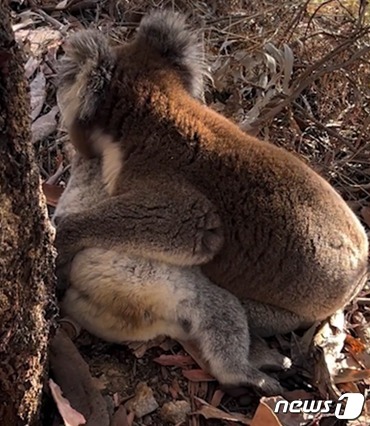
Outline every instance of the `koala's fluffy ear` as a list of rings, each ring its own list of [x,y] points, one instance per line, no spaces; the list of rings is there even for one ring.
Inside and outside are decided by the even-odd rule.
[[[139,44],[156,51],[165,59],[178,70],[187,89],[195,98],[202,98],[204,90],[204,78],[209,76],[204,58],[204,52],[203,45],[200,41],[196,33],[188,28],[184,15],[168,10],[152,11],[142,19],[138,29],[136,39]]]
[[[106,89],[110,82],[115,61],[115,57],[113,51],[110,47],[107,38],[97,30],[83,30],[76,33],[69,38],[65,46],[65,55],[60,61],[58,68],[58,90],[57,97],[64,121],[67,126],[71,125],[74,119],[78,119],[84,121],[88,121],[93,118],[100,100],[104,95]]]

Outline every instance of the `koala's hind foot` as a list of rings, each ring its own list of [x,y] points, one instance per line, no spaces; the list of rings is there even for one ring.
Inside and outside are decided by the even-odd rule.
[[[213,285],[207,281],[200,283],[198,278],[197,295],[195,300],[184,301],[178,308],[178,313],[180,321],[186,324],[188,341],[184,345],[186,349],[199,349],[195,359],[201,358],[202,367],[206,361],[206,369],[226,388],[251,387],[266,395],[275,395],[281,393],[283,389],[277,380],[261,371],[259,367],[272,367],[283,369],[289,368],[290,364],[288,360],[280,354],[269,349],[267,344],[257,338],[250,339],[248,323],[245,313],[238,299],[225,290]],[[276,356],[277,362],[273,361]]]
[[[276,371],[287,370],[291,368],[292,362],[290,358],[280,353],[277,349],[273,349],[268,346],[267,342],[258,336],[252,335],[250,337],[251,342],[250,347],[249,356],[250,362],[254,367],[260,369],[264,371]]]
[[[299,328],[308,327],[311,325],[308,321],[300,317],[294,313],[278,307],[252,300],[247,299],[241,301],[247,317],[250,331],[253,335],[264,337],[269,337],[278,334],[286,334]]]
[[[280,362],[282,355],[276,351],[272,351],[265,345],[263,352],[259,352],[259,348],[253,349],[253,342],[249,352],[258,352],[259,357],[258,361],[255,365],[253,357],[248,360],[248,356],[231,344],[229,353],[223,353],[218,361],[216,361],[216,354],[212,351],[208,353],[204,351],[199,341],[179,341],[184,348],[193,358],[204,371],[209,372],[220,382],[222,388],[232,396],[237,396],[239,393],[244,394],[247,388],[254,388],[256,391],[265,395],[276,395],[282,392],[283,389],[277,380],[259,370],[258,365],[262,365],[263,368],[270,369],[284,370],[290,366],[290,362]],[[278,362],[272,360],[277,356]],[[208,360],[205,359],[205,355],[208,355]],[[235,358],[239,355],[241,359]],[[243,345],[242,340],[239,344]]]

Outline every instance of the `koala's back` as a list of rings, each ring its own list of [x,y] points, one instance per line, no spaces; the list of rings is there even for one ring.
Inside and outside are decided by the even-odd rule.
[[[367,270],[368,244],[367,237],[359,221],[344,201],[328,183],[296,157],[284,150],[241,133],[237,128],[210,112],[206,124],[208,136],[199,154],[202,166],[195,161],[193,167],[188,168],[187,178],[202,190],[218,206],[224,225],[226,243],[217,257],[203,269],[211,280],[233,292],[241,298],[248,298],[265,302],[267,293],[276,305],[310,318],[319,316],[323,318],[333,312],[333,306],[343,307],[365,282]],[[308,297],[314,303],[307,304]]]
[[[231,291],[241,299],[249,299],[265,302],[267,294],[271,304],[294,312],[310,320],[322,319],[345,305],[365,283],[367,270],[368,239],[359,221],[344,201],[327,182],[294,155],[269,143],[263,142],[241,132],[234,124],[193,100],[174,90],[165,112],[161,115],[160,107],[156,108],[152,118],[147,117],[146,129],[150,129],[151,135],[131,129],[132,145],[145,146],[144,149],[127,157],[124,166],[126,173],[155,174],[167,169],[169,176],[180,175],[207,196],[217,207],[224,226],[225,244],[216,258],[202,268],[211,281]],[[169,116],[168,111],[173,111],[173,117]],[[308,297],[312,303],[307,303]]]

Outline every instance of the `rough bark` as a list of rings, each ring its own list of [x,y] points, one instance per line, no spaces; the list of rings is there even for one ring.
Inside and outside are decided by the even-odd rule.
[[[51,296],[54,283],[53,267],[54,257],[51,247],[51,234],[40,186],[40,179],[30,135],[29,102],[23,74],[23,62],[21,53],[15,43],[9,20],[8,0],[0,0],[0,424],[6,426],[40,424],[39,410],[47,358],[47,348],[52,320],[54,313],[54,304]]]

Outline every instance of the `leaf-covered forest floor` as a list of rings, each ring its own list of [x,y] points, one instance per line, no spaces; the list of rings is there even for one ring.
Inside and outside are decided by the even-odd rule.
[[[294,152],[310,164],[340,192],[369,230],[370,224],[370,145],[368,141],[370,125],[370,8],[365,1],[263,0],[256,2],[243,1],[145,0],[90,0],[11,0],[14,35],[25,51],[25,74],[30,86],[33,143],[38,155],[44,190],[51,213],[67,181],[72,150],[67,137],[59,123],[59,112],[56,103],[56,62],[63,50],[62,45],[68,34],[85,27],[94,27],[109,35],[113,42],[120,43],[131,36],[143,13],[149,9],[167,7],[186,12],[191,23],[202,31],[213,82],[207,87],[206,98],[208,105],[235,121],[245,130]],[[237,398],[224,395],[212,378],[203,373],[175,342],[155,342],[151,345],[117,345],[107,344],[83,333],[75,343],[90,369],[94,385],[103,395],[112,419],[112,425],[225,424],[280,425],[326,425],[345,424],[331,416],[310,419],[304,414],[288,414],[275,416],[272,411],[277,398],[261,399],[252,392]],[[301,335],[293,334],[272,339],[270,343],[292,358],[295,369],[283,379],[289,391],[284,397],[292,399],[300,398],[333,399],[345,391],[363,392],[370,386],[370,292],[368,286],[348,308],[344,318],[336,318]],[[46,402],[43,412],[44,424],[56,426],[62,422],[46,388]],[[370,402],[367,402],[361,418],[350,423],[356,425],[370,425]]]

